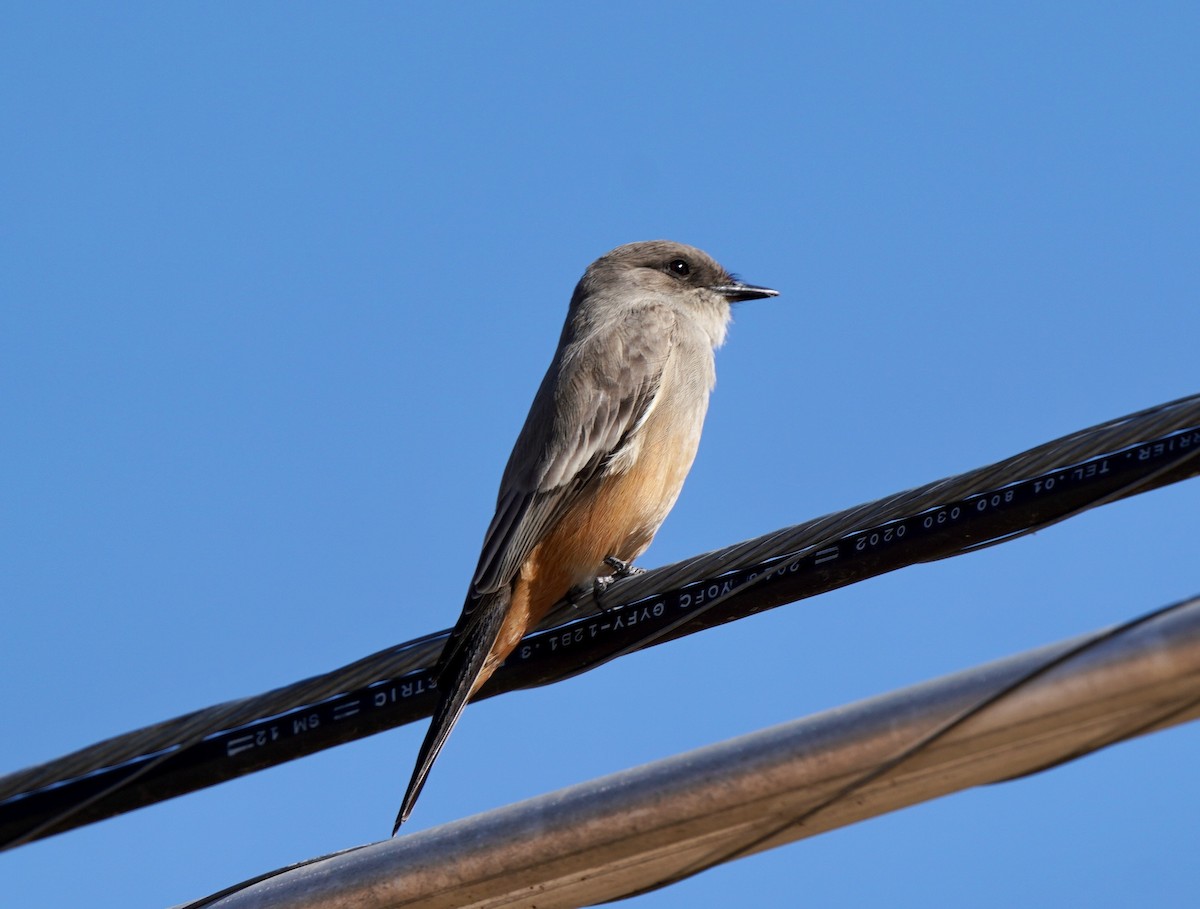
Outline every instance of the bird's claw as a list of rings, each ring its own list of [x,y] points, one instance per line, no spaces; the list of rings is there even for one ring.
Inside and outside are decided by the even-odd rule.
[[[621,579],[645,573],[645,569],[635,567],[629,562],[621,560],[613,555],[604,559],[605,563],[615,571],[612,575],[598,576],[593,580],[593,596],[598,604],[601,596],[612,584]],[[601,604],[601,610],[606,613],[610,610]]]
[[[613,556],[609,556],[604,559],[605,564],[614,569],[614,574],[603,578],[610,584],[614,581],[628,577],[638,575],[645,573],[645,569],[633,566],[631,561],[625,561]],[[597,578],[598,581],[603,579]]]
[[[645,570],[613,556],[604,558],[604,563],[613,569],[613,575],[598,576],[593,580],[590,590],[584,585],[580,585],[570,590],[566,596],[567,601],[573,608],[580,608],[583,600],[590,592],[593,602],[600,606],[601,611],[606,614],[612,610],[600,603],[600,597],[613,583],[624,578],[643,574]]]

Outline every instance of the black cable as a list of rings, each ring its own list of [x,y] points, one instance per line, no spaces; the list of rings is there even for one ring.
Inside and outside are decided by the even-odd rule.
[[[1200,471],[1200,396],[1192,396],[1084,430],[992,465],[620,581],[604,592],[594,610],[560,607],[537,632],[527,637],[481,693],[482,697],[556,681],[623,654],[915,563],[945,557],[1038,528],[1095,505],[1191,477]],[[348,666],[269,693],[203,710],[110,740],[39,766],[0,778],[0,843],[6,848],[172,797],[428,716],[436,697],[428,675],[447,632],[440,632],[367,657]]]

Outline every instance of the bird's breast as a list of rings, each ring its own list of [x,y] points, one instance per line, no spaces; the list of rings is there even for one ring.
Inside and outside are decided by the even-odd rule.
[[[709,393],[709,386],[703,381],[689,385],[664,387],[647,416],[602,473],[539,544],[534,557],[540,574],[555,592],[547,591],[556,601],[572,587],[589,582],[598,575],[612,573],[603,560],[611,556],[629,562],[645,551],[678,497],[697,451]]]

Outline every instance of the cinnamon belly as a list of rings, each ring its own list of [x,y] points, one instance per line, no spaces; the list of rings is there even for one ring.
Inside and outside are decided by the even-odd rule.
[[[573,588],[612,572],[603,560],[611,556],[629,563],[643,553],[678,497],[699,445],[700,418],[687,421],[691,426],[677,428],[651,416],[642,427],[636,457],[627,458],[628,468],[598,477],[590,493],[585,493],[531,552],[515,579],[509,611],[473,693],[535,625]]]

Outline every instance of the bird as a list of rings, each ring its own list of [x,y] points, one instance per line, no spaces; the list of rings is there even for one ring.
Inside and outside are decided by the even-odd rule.
[[[432,767],[467,704],[522,639],[559,602],[576,591],[637,572],[632,562],[645,551],[678,497],[695,456],[715,376],[715,350],[724,343],[734,302],[778,296],[778,291],[740,281],[700,248],[658,239],[621,245],[589,265],[572,294],[558,345],[502,475],[497,502],[460,615],[442,651],[434,675],[439,698],[396,819],[393,835],[410,815]]]

